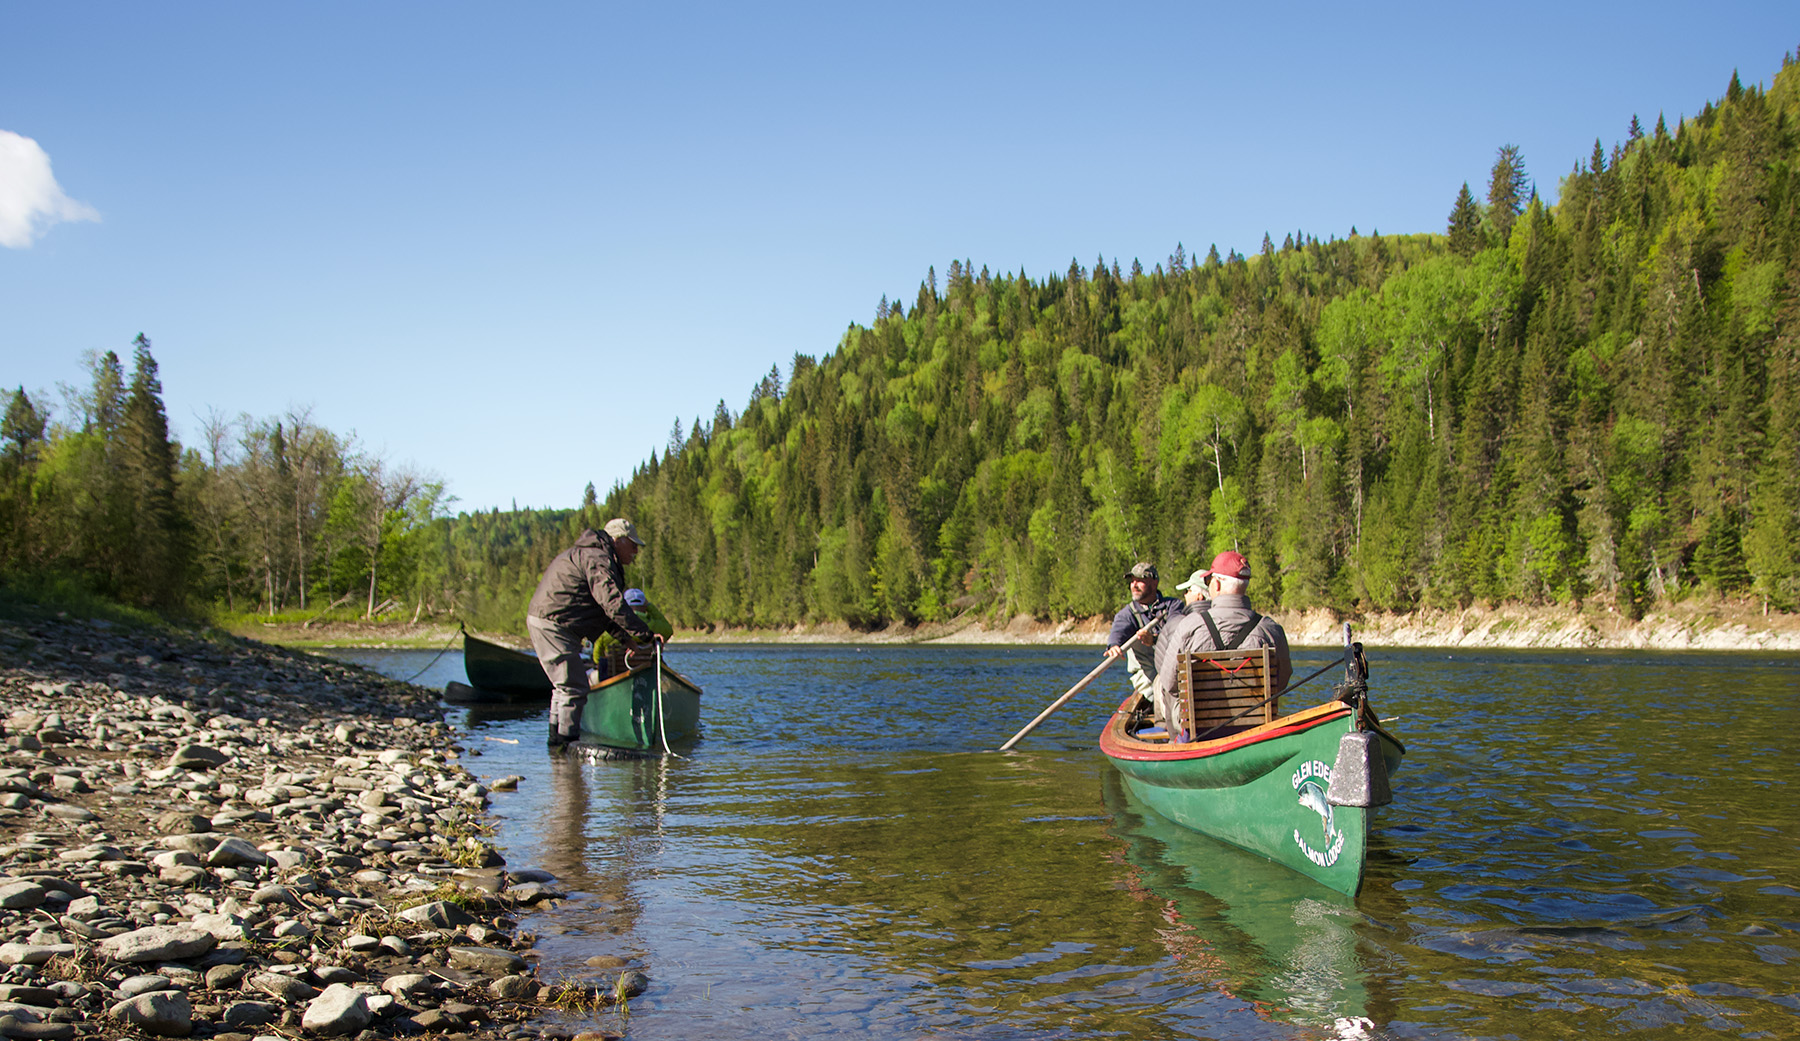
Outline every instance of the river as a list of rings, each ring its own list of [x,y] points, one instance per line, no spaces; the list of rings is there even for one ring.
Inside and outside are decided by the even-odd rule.
[[[540,976],[591,978],[618,959],[648,974],[651,990],[593,1024],[631,1039],[914,1038],[1333,1038],[1358,1035],[1382,1038],[1788,1038],[1800,1036],[1800,825],[1795,812],[1800,752],[1800,655],[1760,653],[1370,651],[1373,703],[1408,749],[1391,804],[1376,813],[1364,891],[1353,901],[1267,862],[1170,825],[1129,798],[1094,739],[1125,690],[1122,669],[1105,676],[1007,754],[992,750],[1099,660],[1091,647],[672,644],[668,662],[704,688],[703,738],[682,758],[622,762],[549,757],[543,710],[448,712],[478,777],[524,776],[518,790],[493,795],[494,840],[514,867],[546,867],[579,897],[521,923],[539,936]],[[331,653],[434,688],[463,677],[460,652],[344,650]],[[1328,696],[1328,675],[1283,700],[1292,710]],[[1326,652],[1296,648],[1297,677],[1326,662]]]

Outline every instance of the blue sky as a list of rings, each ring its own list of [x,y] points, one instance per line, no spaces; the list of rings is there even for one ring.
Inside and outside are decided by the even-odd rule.
[[[942,277],[952,259],[1038,276],[1102,256],[1151,265],[1176,249],[1253,252],[1268,233],[1441,232],[1461,182],[1482,196],[1496,148],[1517,143],[1544,196],[1594,144],[1621,140],[1631,117],[1674,121],[1722,95],[1732,73],[1765,85],[1800,38],[1793,4],[1170,4],[646,5],[576,4],[25,4],[0,0],[0,381],[61,409],[58,383],[84,383],[83,351],[126,348],[139,331],[152,338],[173,429],[191,443],[209,411],[267,417],[296,408],[390,459],[443,477],[460,508],[575,505],[590,480],[602,493],[722,398],[736,412],[770,366],[832,351],[849,323],[870,321],[883,294],[910,303],[929,265]]]

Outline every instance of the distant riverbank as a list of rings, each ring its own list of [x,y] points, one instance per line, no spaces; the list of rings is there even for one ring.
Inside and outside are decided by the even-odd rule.
[[[1349,617],[1356,638],[1372,646],[1495,648],[1800,651],[1800,615],[1772,612],[1765,614],[1749,603],[1711,601],[1680,604],[1633,621],[1609,610],[1512,606]],[[1107,639],[1109,616],[1047,621],[1021,616],[1004,623],[972,617],[937,623],[859,631],[841,623],[754,630],[727,626],[677,631],[679,642],[1050,644],[1101,644]],[[433,649],[461,646],[456,626],[439,621],[415,623],[332,623],[312,626],[259,624],[236,627],[237,634],[289,647],[357,646]],[[1340,645],[1345,618],[1331,611],[1314,611],[1295,614],[1274,613],[1296,646]],[[514,634],[480,634],[500,642],[524,647],[524,639]]]

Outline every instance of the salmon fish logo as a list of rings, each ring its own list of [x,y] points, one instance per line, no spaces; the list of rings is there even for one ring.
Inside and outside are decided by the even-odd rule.
[[[1318,814],[1324,839],[1317,848],[1307,842],[1300,828],[1293,829],[1293,838],[1301,852],[1316,865],[1327,867],[1334,865],[1342,852],[1346,836],[1336,828],[1334,809],[1326,797],[1331,771],[1331,767],[1318,759],[1303,763],[1293,774],[1291,780],[1299,805]]]
[[[1315,780],[1306,780],[1298,790],[1298,801],[1300,805],[1317,813],[1320,817],[1325,842],[1329,843],[1336,834],[1333,807],[1326,801],[1326,789]]]

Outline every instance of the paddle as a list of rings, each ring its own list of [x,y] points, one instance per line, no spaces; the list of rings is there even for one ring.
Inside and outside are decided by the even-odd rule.
[[[1125,657],[1123,652],[1116,657],[1108,657],[1065,693],[1053,702],[998,749],[1002,751],[1010,750],[1015,744],[1094,680],[1116,660]],[[1127,650],[1140,636],[1157,628],[1164,619],[1158,618],[1136,632],[1120,646],[1122,652]]]

